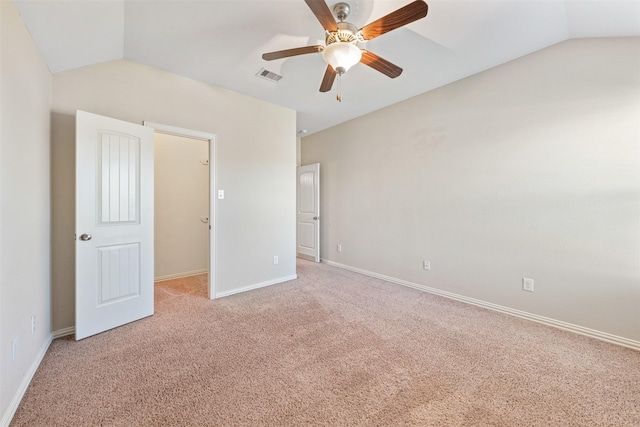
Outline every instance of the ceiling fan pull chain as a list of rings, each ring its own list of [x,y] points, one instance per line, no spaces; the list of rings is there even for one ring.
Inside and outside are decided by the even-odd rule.
[[[343,74],[338,74],[337,89],[337,96],[336,98],[338,102],[342,102],[341,89],[341,75]]]

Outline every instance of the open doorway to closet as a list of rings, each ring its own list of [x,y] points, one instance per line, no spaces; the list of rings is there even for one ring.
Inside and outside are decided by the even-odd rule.
[[[163,281],[163,286],[173,290],[208,297],[209,231],[209,151],[208,141],[155,132],[154,137],[154,196],[155,200],[154,249],[155,256],[154,277],[156,282]]]
[[[215,135],[156,123],[145,122],[146,126],[154,128],[154,254],[154,276],[156,284],[156,297],[169,296],[176,296],[187,293],[213,299],[215,295],[215,234],[214,226],[215,201],[213,195],[215,184]]]

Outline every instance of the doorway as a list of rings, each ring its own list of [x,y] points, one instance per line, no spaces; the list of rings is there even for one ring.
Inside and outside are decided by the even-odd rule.
[[[187,129],[145,121],[144,125],[154,129],[155,175],[155,259],[154,276],[156,281],[184,280],[184,284],[189,286],[202,284],[205,289],[203,294],[211,299],[215,298],[215,135]]]
[[[154,132],[154,281],[158,290],[159,283],[169,290],[185,292],[204,297],[208,297],[209,232],[209,158],[208,141]]]

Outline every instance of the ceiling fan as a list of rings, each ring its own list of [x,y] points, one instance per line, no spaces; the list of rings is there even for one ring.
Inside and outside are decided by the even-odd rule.
[[[262,55],[263,59],[268,61],[306,54],[322,52],[323,59],[328,64],[320,87],[320,92],[327,92],[331,90],[336,76],[340,76],[347,72],[352,66],[360,62],[392,78],[398,77],[402,72],[401,68],[369,51],[358,47],[357,43],[368,41],[393,30],[425,17],[428,11],[428,5],[423,0],[417,0],[359,29],[353,24],[344,20],[349,16],[350,8],[348,3],[341,2],[334,5],[333,10],[340,22],[336,21],[324,0],[304,0],[319,21],[326,33],[326,46],[318,45],[302,47],[266,53]],[[341,102],[340,87],[338,87],[337,100]]]

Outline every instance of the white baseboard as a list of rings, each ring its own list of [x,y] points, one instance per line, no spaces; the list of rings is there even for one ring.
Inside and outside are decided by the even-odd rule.
[[[202,269],[185,272],[178,273],[174,274],[155,277],[154,278],[154,282],[170,280],[185,277],[193,276],[203,274],[208,272],[207,268],[203,269]]]
[[[0,427],[8,427],[27,389],[35,374],[47,351],[53,339],[53,335],[51,333],[45,341],[25,375],[8,407],[0,420]]]
[[[241,288],[231,290],[217,293],[214,298],[219,298],[228,296],[239,293],[257,289],[297,279],[297,275],[289,276],[259,283]]]
[[[75,334],[75,326],[71,326],[73,327],[69,327],[57,330],[52,332],[53,339],[55,339]]]
[[[305,254],[300,253],[296,253],[296,256],[299,258],[314,262],[318,262],[316,260],[316,257]]]
[[[640,351],[640,341],[637,341],[596,330],[553,319],[495,304],[445,291],[392,277],[338,263],[328,260],[322,258],[321,262],[332,266],[401,285],[469,304],[539,323],[607,342]]]

